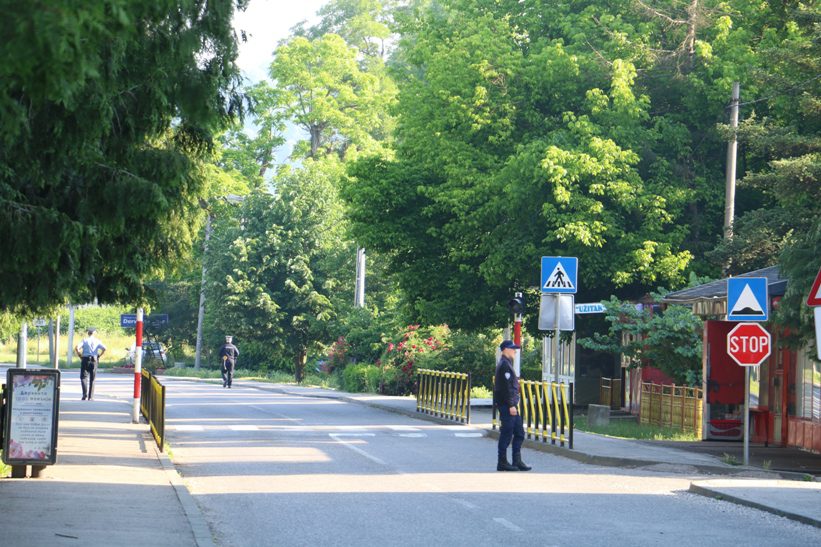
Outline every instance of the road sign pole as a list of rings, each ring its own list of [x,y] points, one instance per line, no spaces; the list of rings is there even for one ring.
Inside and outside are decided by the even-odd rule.
[[[750,367],[744,367],[745,371],[745,388],[744,411],[744,424],[743,447],[743,465],[748,466],[749,464],[749,431],[750,427],[749,420],[750,411],[749,409],[750,387]]]
[[[134,361],[134,386],[132,412],[132,423],[136,424],[139,423],[139,408],[141,392],[141,374],[142,352],[143,318],[143,309],[139,307],[137,311],[136,324],[135,354]]]
[[[817,355],[819,360],[821,360],[821,307],[814,307],[814,317],[815,325],[816,341]]]
[[[559,344],[560,324],[559,326],[560,318],[560,294],[554,294],[555,304],[555,326],[553,344],[553,352],[552,352],[554,372],[554,382],[559,382]]]

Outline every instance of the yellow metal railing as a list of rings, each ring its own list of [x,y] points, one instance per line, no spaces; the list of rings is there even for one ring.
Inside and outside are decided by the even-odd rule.
[[[469,373],[450,372],[421,369],[418,373],[417,406],[417,412],[424,413],[464,423],[470,423],[470,402],[471,380]]]
[[[703,417],[702,400],[703,394],[702,389],[690,387],[673,385],[666,385],[645,382],[641,383],[641,396],[639,420],[641,424],[676,427],[684,431],[692,431],[696,436],[701,436]]]
[[[520,403],[518,409],[522,417],[526,438],[548,442],[555,445],[557,440],[562,447],[566,442],[569,448],[573,449],[573,383],[564,383],[520,380]],[[497,429],[497,410],[494,404],[492,416],[492,428]]]
[[[141,371],[140,400],[140,407],[141,413],[146,419],[160,451],[163,452],[164,442],[165,408],[165,386],[161,384],[151,372],[144,369]]]

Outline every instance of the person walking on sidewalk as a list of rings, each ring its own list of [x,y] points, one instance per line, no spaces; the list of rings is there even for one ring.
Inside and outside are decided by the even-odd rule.
[[[527,471],[532,468],[526,465],[521,459],[521,447],[525,436],[522,418],[518,411],[520,399],[520,385],[513,364],[516,355],[515,351],[521,347],[510,340],[505,340],[500,344],[501,356],[496,368],[494,391],[494,403],[498,409],[501,423],[498,447],[497,471]],[[507,461],[507,449],[512,440],[513,465]]]
[[[231,388],[236,361],[239,355],[239,350],[232,342],[232,336],[228,335],[225,338],[225,342],[219,349],[219,356],[221,363],[221,368],[224,388]]]
[[[75,347],[75,352],[81,359],[81,370],[82,400],[93,400],[93,395],[94,386],[99,358],[105,353],[106,348],[102,342],[93,335],[97,330],[93,327],[87,328],[87,336]]]

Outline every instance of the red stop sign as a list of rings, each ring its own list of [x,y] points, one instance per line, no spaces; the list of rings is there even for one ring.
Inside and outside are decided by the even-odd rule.
[[[771,354],[771,334],[757,323],[740,323],[733,328],[727,335],[727,351],[729,356],[741,366],[756,366],[760,364]]]

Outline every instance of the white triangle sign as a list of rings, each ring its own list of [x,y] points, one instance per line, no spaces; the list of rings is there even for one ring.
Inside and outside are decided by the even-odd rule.
[[[556,265],[551,273],[548,277],[542,289],[565,289],[574,290],[575,288],[572,280],[568,275],[561,262],[557,262]]]
[[[758,315],[762,317],[766,315],[764,309],[758,301],[752,291],[749,284],[746,284],[739,297],[731,310],[731,314],[736,315]]]

